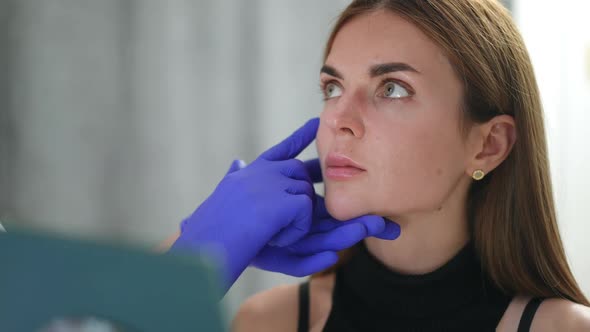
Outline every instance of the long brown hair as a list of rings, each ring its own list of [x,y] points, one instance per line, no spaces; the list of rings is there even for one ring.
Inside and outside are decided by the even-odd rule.
[[[379,10],[391,11],[413,23],[443,49],[464,83],[463,129],[468,129],[469,124],[486,122],[500,114],[509,114],[515,119],[517,140],[507,159],[481,181],[473,182],[469,190],[467,208],[472,239],[483,269],[494,283],[507,294],[543,297],[560,297],[585,305],[590,305],[573,277],[567,262],[557,225],[548,160],[542,106],[530,59],[523,41],[509,13],[498,1],[490,0],[355,0],[345,9],[336,22],[326,46],[324,60],[327,58],[336,35],[343,25],[355,17]],[[343,252],[339,263],[345,261],[351,252]],[[333,268],[319,274],[332,272]]]

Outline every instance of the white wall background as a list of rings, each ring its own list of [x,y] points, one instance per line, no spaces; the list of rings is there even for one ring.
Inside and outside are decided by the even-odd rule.
[[[590,232],[590,33],[590,1],[562,0],[557,5],[554,1],[519,0],[515,1],[514,14],[530,53],[537,77],[545,110],[550,159],[559,221],[565,248],[575,275],[586,295],[590,297],[590,242],[587,237]]]
[[[212,191],[233,158],[240,157],[249,161],[321,110],[322,103],[317,82],[323,48],[331,24],[348,0],[280,0],[193,0],[101,0],[0,0],[0,156],[0,217],[17,219],[31,226],[79,236],[100,237],[153,245],[174,231],[178,222]],[[573,269],[586,294],[590,294],[590,241],[585,240],[590,228],[590,153],[587,127],[590,119],[590,34],[588,1],[562,0],[557,7],[553,1],[516,0],[514,13],[533,58],[546,110],[552,168],[562,233]],[[230,317],[245,297],[260,290],[297,279],[249,269],[224,299]]]

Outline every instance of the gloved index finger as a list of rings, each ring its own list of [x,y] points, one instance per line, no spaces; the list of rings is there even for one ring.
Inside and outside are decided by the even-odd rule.
[[[319,124],[319,118],[313,118],[307,122],[288,137],[281,142],[262,153],[259,157],[260,158],[271,161],[285,160],[294,158],[298,155],[315,139]]]

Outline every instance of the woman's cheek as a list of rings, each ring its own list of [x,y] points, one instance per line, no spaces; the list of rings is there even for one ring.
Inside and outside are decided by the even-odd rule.
[[[318,131],[316,135],[316,147],[320,160],[327,152],[327,148],[329,143],[328,140],[328,133],[327,131],[329,130],[322,121],[319,126]]]

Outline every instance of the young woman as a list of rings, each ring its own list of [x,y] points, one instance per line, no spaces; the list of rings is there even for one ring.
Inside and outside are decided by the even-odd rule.
[[[541,103],[531,63],[522,40],[508,12],[495,0],[356,0],[341,15],[328,41],[320,77],[325,103],[317,136],[317,148],[324,178],[326,207],[333,217],[343,220],[366,214],[381,215],[401,225],[401,236],[395,241],[370,238],[344,253],[337,265],[302,284],[278,287],[254,296],[243,304],[233,323],[234,331],[490,331],[590,331],[590,309],[568,266],[557,227],[549,170]]]

